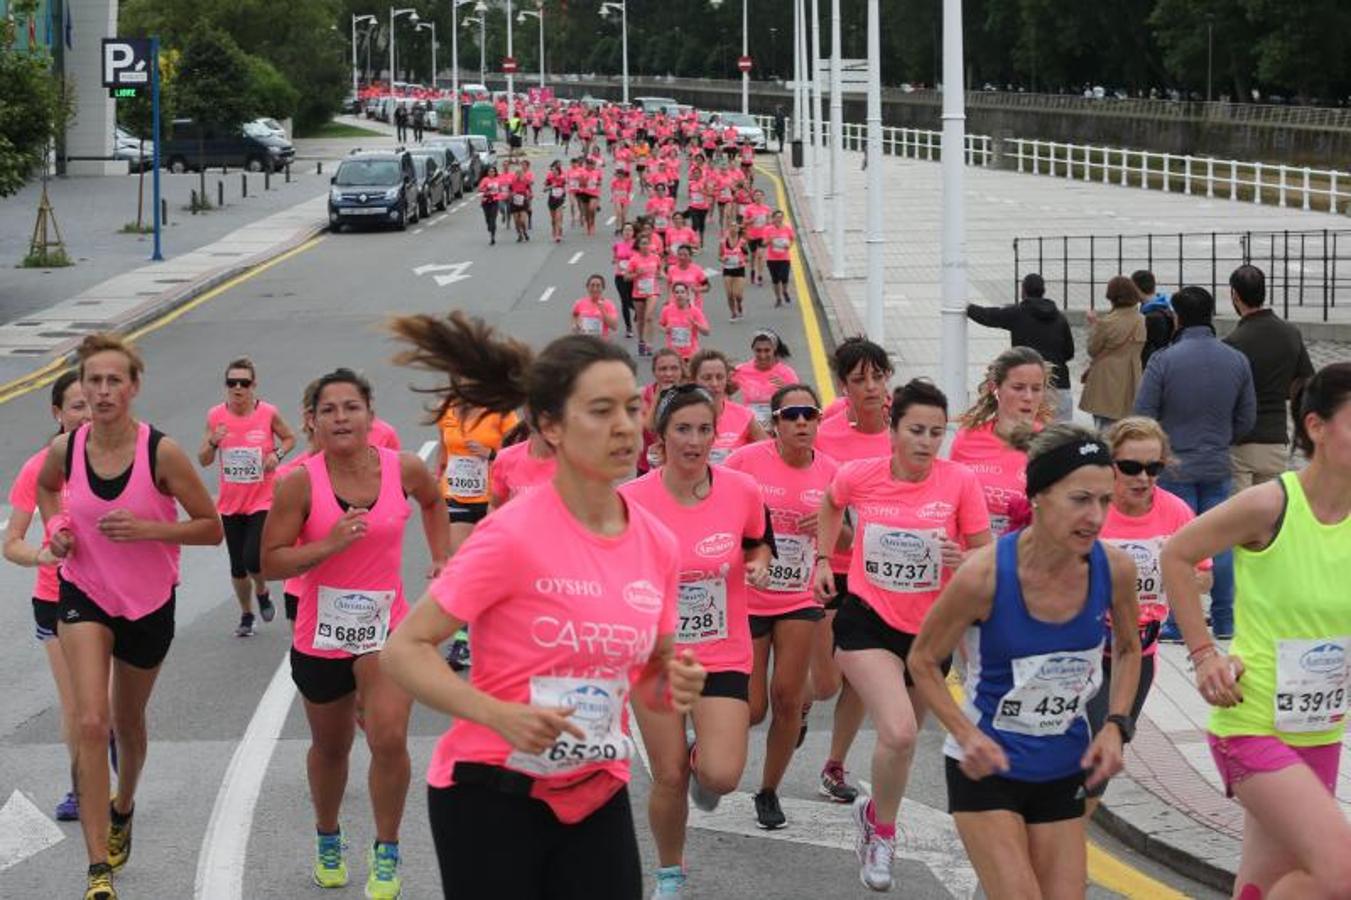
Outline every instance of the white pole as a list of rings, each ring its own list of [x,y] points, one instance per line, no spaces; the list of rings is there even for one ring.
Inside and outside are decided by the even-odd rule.
[[[822,96],[821,35],[819,0],[811,0],[811,27],[810,32],[812,64],[812,138],[813,150],[810,194],[812,201],[812,220],[814,233],[823,233],[825,228],[823,199],[824,195],[823,168],[825,159]]]
[[[750,75],[749,71],[742,71],[742,105],[741,111],[744,116],[749,113],[749,85]],[[743,40],[742,57],[748,56],[748,0],[743,0]]]
[[[622,48],[622,95],[623,103],[628,106],[630,94],[627,28],[627,0],[621,0]]]
[[[451,0],[452,28],[452,91],[453,95],[452,108],[452,134],[460,134],[460,100],[458,46],[458,12],[459,0]]]
[[[513,57],[513,23],[512,0],[506,1],[507,47],[507,58]],[[508,72],[506,77],[508,98],[508,119],[515,118],[514,73]]]
[[[390,10],[389,55],[389,87],[391,96],[394,95],[395,67],[395,8],[391,5]],[[391,123],[392,121],[392,110],[391,112]]]
[[[967,288],[967,266],[965,242],[964,175],[965,101],[964,92],[962,10],[962,0],[944,0],[943,21],[942,171],[943,179],[942,278],[941,385],[953,410],[967,407],[967,329],[965,311]]]
[[[830,176],[831,198],[831,253],[834,277],[842,279],[845,275],[845,265],[843,173],[843,103],[841,49],[841,19],[840,0],[831,0],[831,98],[830,105],[831,127],[831,171]]]
[[[540,45],[539,56],[539,83],[542,95],[546,80],[545,71],[545,52],[544,29],[544,9],[542,5],[538,9],[537,15],[539,22],[539,41]]]
[[[432,53],[432,89],[434,93],[437,88],[437,43],[435,22],[433,22],[431,27]]]
[[[358,96],[358,68],[356,34],[356,15],[352,14],[351,34],[352,48],[352,91],[354,99]]]
[[[793,74],[794,86],[793,109],[793,125],[792,140],[801,142],[802,136],[802,86],[803,70],[801,54],[801,34],[802,24],[801,7],[798,0],[793,0],[794,11],[793,50]]]
[[[885,346],[883,198],[882,115],[881,106],[879,0],[869,0],[867,49],[868,59],[867,140],[867,157],[869,165],[867,175],[867,286],[866,327],[870,340]]]
[[[479,14],[480,34],[480,83],[486,82],[486,13]]]

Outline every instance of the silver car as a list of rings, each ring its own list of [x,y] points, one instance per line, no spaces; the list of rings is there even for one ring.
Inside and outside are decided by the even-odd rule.
[[[736,112],[723,112],[716,114],[720,119],[723,126],[730,125],[736,128],[742,141],[749,142],[756,151],[768,151],[768,144],[764,130],[753,116]]]

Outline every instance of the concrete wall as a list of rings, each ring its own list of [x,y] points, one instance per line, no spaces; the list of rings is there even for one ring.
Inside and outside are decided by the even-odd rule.
[[[126,174],[127,163],[110,160],[114,147],[115,104],[102,84],[101,42],[104,38],[117,36],[117,0],[82,0],[69,5],[72,21],[72,47],[64,50],[65,73],[73,82],[76,98],[73,123],[67,129],[65,147],[67,158],[66,175]]]

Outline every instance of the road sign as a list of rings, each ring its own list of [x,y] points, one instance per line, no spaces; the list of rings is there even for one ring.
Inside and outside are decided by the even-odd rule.
[[[144,87],[150,84],[151,43],[149,39],[107,38],[102,41],[102,85],[107,88]]]
[[[739,56],[738,63],[738,70],[745,73],[751,72],[753,65],[752,57],[747,55]]]
[[[513,57],[505,57],[502,61],[501,67],[503,72],[507,74],[514,74],[518,69],[517,60]]]
[[[868,77],[868,61],[864,59],[850,59],[846,58],[841,60],[840,80],[842,93],[865,93],[867,89]],[[828,92],[832,84],[832,60],[824,58],[821,62],[822,70],[822,89]]]

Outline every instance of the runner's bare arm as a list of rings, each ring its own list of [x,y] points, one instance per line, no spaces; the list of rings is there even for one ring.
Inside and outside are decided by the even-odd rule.
[[[838,547],[842,537],[845,509],[836,506],[829,490],[827,489],[817,516],[817,548],[827,548]],[[836,592],[832,573],[828,565],[818,565],[830,554],[819,551],[816,569],[816,596],[823,601],[834,596]]]
[[[297,442],[295,433],[278,411],[273,417],[272,432],[280,445],[278,459],[283,458],[291,453]]]
[[[310,496],[310,483],[308,473],[302,465],[274,483],[273,503],[265,521],[261,542],[261,559],[264,577],[270,580],[286,579],[304,573],[349,544],[356,536],[349,530],[361,514],[355,510],[348,510],[334,531],[351,536],[345,543],[339,543],[332,534],[324,539],[297,546],[303,525],[309,514]]]
[[[223,527],[215,505],[199,475],[182,447],[170,438],[166,437],[158,443],[156,459],[157,488],[177,501],[189,518],[168,523],[145,521],[139,522],[134,539],[159,541],[173,544],[207,546],[220,544],[223,539]],[[114,537],[101,521],[100,527],[109,537]],[[105,516],[104,522],[111,517],[117,515],[116,511]]]
[[[1109,714],[1128,716],[1131,712],[1139,681],[1142,655],[1138,629],[1131,627],[1113,628],[1111,695],[1109,699]],[[1128,554],[1119,548],[1105,545],[1112,576],[1112,621],[1123,623],[1138,622],[1137,568]],[[1081,763],[1089,773],[1085,783],[1090,789],[1118,772],[1122,764],[1123,735],[1119,728],[1101,728]]]
[[[425,537],[432,562],[430,577],[438,573],[449,557],[449,522],[439,490],[437,481],[418,456],[409,452],[402,452],[400,456],[401,475],[404,490],[419,504]]]

